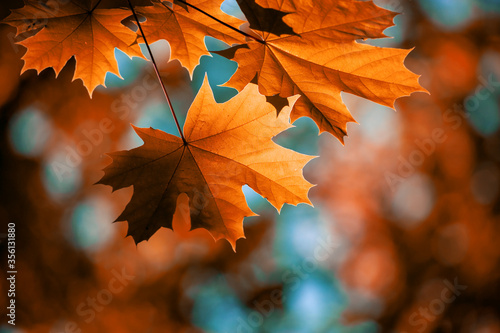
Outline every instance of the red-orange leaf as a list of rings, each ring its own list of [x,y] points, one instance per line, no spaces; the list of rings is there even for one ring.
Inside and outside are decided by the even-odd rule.
[[[230,45],[237,43],[245,43],[244,36],[211,18],[200,11],[176,1],[170,8],[165,2],[156,1],[153,6],[138,7],[135,9],[147,19],[142,25],[147,40],[151,43],[160,40],[167,40],[171,47],[172,59],[177,59],[192,73],[202,55],[209,55],[204,43],[205,36],[210,36],[223,41]],[[189,0],[189,4],[236,28],[244,22],[222,12],[220,8],[223,0]]]
[[[396,98],[423,90],[418,83],[418,76],[406,69],[403,63],[409,51],[400,49],[380,48],[356,42],[357,39],[376,38],[385,37],[382,30],[393,25],[392,20],[396,14],[380,8],[370,2],[362,2],[347,0],[327,0],[323,1],[303,0],[256,0],[262,6],[290,13],[283,18],[277,14],[275,18],[277,22],[282,19],[287,24],[292,27],[297,35],[278,36],[278,33],[260,32],[260,36],[263,42],[251,41],[245,44],[219,53],[238,62],[238,70],[226,85],[240,90],[257,76],[259,91],[266,96],[278,95],[284,97],[300,94],[300,98],[295,105],[291,115],[292,121],[303,116],[311,117],[317,124],[321,132],[328,131],[343,141],[347,122],[355,121],[341,99],[340,92],[347,92],[393,108]],[[255,0],[238,0],[242,2]]]
[[[130,56],[143,57],[140,49],[136,42],[138,35],[121,23],[122,20],[131,15],[131,11],[122,9],[94,9],[95,1],[47,1],[47,2],[28,0],[23,8],[14,10],[3,22],[16,27],[18,35],[36,32],[33,36],[27,38],[18,43],[28,49],[23,57],[24,65],[22,72],[33,68],[39,72],[48,67],[52,67],[58,75],[68,60],[74,56],[76,60],[74,79],[81,79],[91,95],[97,85],[104,85],[106,72],[110,72],[119,75],[117,63],[114,56],[114,49],[118,48]]]
[[[112,186],[114,190],[134,185],[134,192],[131,201],[117,220],[129,222],[129,233],[137,243],[148,239],[161,227],[172,228],[172,220],[180,194],[186,193],[190,200],[191,229],[205,228],[217,239],[226,238],[234,248],[237,239],[244,237],[242,221],[244,217],[254,215],[247,205],[241,187],[246,184],[267,199],[279,210],[283,204],[311,203],[306,195],[311,186],[302,176],[302,168],[312,157],[298,153],[275,144],[270,138],[291,127],[289,117],[291,107],[284,107],[278,118],[274,107],[265,101],[265,97],[259,94],[255,85],[250,85],[234,98],[223,104],[216,104],[206,79],[189,111],[184,128],[187,145],[180,138],[158,130],[135,128],[136,132],[144,140],[144,145],[134,149],[110,154],[114,162],[104,169],[105,174],[99,183]],[[296,100],[290,97],[291,104]]]

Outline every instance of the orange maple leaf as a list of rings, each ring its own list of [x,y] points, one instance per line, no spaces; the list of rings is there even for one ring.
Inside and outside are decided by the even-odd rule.
[[[134,193],[131,200],[117,221],[127,220],[129,224],[129,233],[137,243],[150,238],[160,227],[172,228],[173,212],[180,209],[178,199],[183,192],[189,196],[191,229],[206,228],[215,239],[226,238],[234,249],[237,239],[244,237],[242,218],[254,215],[247,205],[241,187],[246,184],[267,199],[279,210],[284,204],[310,203],[307,194],[312,185],[303,178],[302,167],[314,157],[301,154],[277,145],[270,138],[291,127],[289,120],[291,107],[284,107],[278,118],[274,107],[265,101],[265,97],[259,94],[255,85],[250,85],[228,102],[219,105],[215,102],[206,78],[203,85],[189,110],[183,132],[187,141],[184,145],[182,139],[159,130],[135,128],[136,132],[144,140],[144,145],[131,150],[112,153],[113,162],[104,169],[105,175],[98,183],[112,186],[114,190],[134,185]],[[291,105],[297,97],[291,97]]]
[[[288,25],[292,27],[297,35],[278,36],[279,33],[259,32],[260,39],[216,53],[218,53],[236,61],[239,66],[237,72],[225,85],[240,90],[256,77],[260,92],[267,96],[279,95],[281,98],[301,94],[291,114],[292,122],[302,116],[311,117],[317,124],[321,132],[328,131],[342,142],[346,132],[346,124],[354,119],[342,101],[340,92],[348,92],[392,108],[397,98],[419,91],[424,91],[418,83],[418,76],[406,69],[403,63],[409,51],[390,48],[383,48],[357,43],[356,39],[377,38],[387,37],[382,33],[384,29],[393,25],[392,19],[397,14],[381,8],[370,2],[335,0],[316,1],[310,0],[257,0],[258,5],[290,13],[286,16],[276,15],[277,22],[282,19]],[[238,2],[252,2],[256,0],[238,0]]]
[[[120,22],[132,14],[129,10],[119,9],[96,9],[93,1],[58,1],[50,0],[45,3],[40,1],[27,0],[24,7],[13,11],[3,22],[17,28],[17,35],[31,33],[35,34],[17,43],[26,47],[27,51],[23,57],[24,65],[22,72],[33,68],[39,72],[49,67],[53,67],[57,76],[69,59],[74,56],[76,60],[76,67],[73,80],[81,78],[90,95],[98,85],[104,85],[106,72],[110,72],[119,76],[118,65],[114,55],[114,49],[118,48],[130,56],[143,57],[137,42],[137,34]]]
[[[179,60],[189,71],[192,75],[194,69],[199,62],[199,58],[203,55],[209,55],[204,43],[205,36],[210,36],[225,42],[230,45],[240,43],[245,43],[245,37],[240,33],[214,20],[214,18],[221,20],[226,24],[236,28],[244,22],[221,11],[220,6],[224,0],[190,0],[188,5],[175,1],[171,8],[164,2],[155,1],[152,6],[136,7],[137,12],[145,17],[146,21],[141,24],[148,41],[153,42],[160,40],[167,40],[171,47],[171,58]],[[202,10],[214,17],[212,18],[201,12]],[[197,9],[190,7],[195,6]]]

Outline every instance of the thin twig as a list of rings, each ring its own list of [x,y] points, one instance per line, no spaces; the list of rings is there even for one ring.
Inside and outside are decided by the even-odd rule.
[[[152,62],[155,72],[160,83],[164,94],[173,117],[177,128],[184,145],[187,145],[187,142],[184,136],[176,115],[173,108],[171,101],[159,72],[158,67],[155,60],[149,44],[144,33],[134,8],[131,2],[131,0],[127,0],[130,8],[143,38]]]
[[[236,28],[218,19],[210,14],[199,8],[183,0],[176,0],[200,12],[214,20],[223,25],[233,30],[262,44],[266,43],[262,40],[256,37]]]

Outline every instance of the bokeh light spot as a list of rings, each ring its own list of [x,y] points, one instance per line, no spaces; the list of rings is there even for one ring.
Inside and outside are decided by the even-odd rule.
[[[419,0],[421,7],[427,16],[436,24],[442,28],[457,29],[463,25],[471,18],[473,10],[473,4],[471,0],[463,0],[459,1],[455,0]]]
[[[60,200],[70,196],[76,192],[80,188],[82,180],[80,165],[68,165],[67,155],[61,151],[51,155],[43,163],[42,181],[48,193],[53,199]]]
[[[434,186],[428,176],[421,174],[415,174],[400,184],[397,189],[392,205],[393,212],[398,222],[405,228],[412,228],[428,216],[432,209],[435,201]]]
[[[487,96],[483,98],[478,94],[470,96],[465,101],[465,108],[469,117],[468,119],[472,126],[482,135],[487,136],[496,132],[500,126],[500,112],[497,100],[496,100],[495,96],[488,92],[488,88],[483,88],[480,93],[481,94]]]
[[[70,220],[70,230],[69,235],[72,242],[76,247],[92,252],[96,251],[103,247],[111,237],[115,228],[112,227],[112,218],[109,203],[101,198],[92,198],[80,202],[73,210]]]
[[[32,157],[37,156],[42,153],[52,132],[50,121],[49,119],[35,107],[29,107],[14,115],[9,125],[10,142],[14,150],[18,153],[25,156]]]

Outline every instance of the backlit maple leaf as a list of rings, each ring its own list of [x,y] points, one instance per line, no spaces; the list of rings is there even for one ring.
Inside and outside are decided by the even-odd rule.
[[[287,16],[276,15],[275,19],[278,23],[281,19],[287,24],[292,27],[297,35],[277,36],[281,33],[259,32],[260,39],[218,53],[237,61],[239,66],[235,75],[225,84],[240,90],[256,77],[260,92],[267,96],[279,95],[285,97],[301,94],[291,114],[292,121],[303,116],[311,117],[317,124],[321,132],[328,131],[342,141],[346,131],[346,124],[354,119],[342,101],[340,93],[346,92],[368,99],[386,106],[393,107],[395,100],[416,91],[423,91],[418,82],[418,76],[406,69],[403,63],[409,51],[399,49],[383,48],[357,43],[356,39],[377,38],[387,37],[382,33],[384,29],[393,25],[392,20],[396,13],[380,8],[371,2],[362,2],[347,0],[327,0],[323,1],[303,0],[257,0],[258,5],[289,13]],[[237,0],[241,2],[252,2],[256,0]]]
[[[155,1],[152,6],[136,7],[137,12],[144,16],[147,20],[142,25],[147,40],[151,43],[160,40],[167,40],[171,47],[172,59],[177,59],[192,73],[202,55],[209,55],[204,43],[205,36],[210,36],[225,42],[230,45],[237,43],[245,43],[245,39],[243,35],[236,31],[218,22],[200,11],[201,10],[207,13],[229,25],[236,28],[244,22],[222,12],[220,8],[223,0],[190,0],[189,4],[199,9],[199,11],[182,3],[177,1],[170,7],[166,2]]]
[[[68,60],[74,56],[76,60],[74,79],[81,79],[91,95],[97,85],[104,85],[106,73],[110,72],[119,76],[117,61],[113,55],[116,47],[130,56],[143,57],[137,42],[137,34],[123,25],[121,21],[131,15],[130,10],[118,9],[96,9],[95,1],[58,1],[50,0],[46,2],[31,0],[27,0],[24,7],[12,11],[11,15],[2,21],[17,28],[17,36],[31,32],[35,34],[17,43],[26,47],[27,51],[23,57],[24,65],[22,72],[33,68],[39,72],[49,67],[54,68],[57,76]]]
[[[181,193],[188,194],[192,229],[206,228],[215,239],[226,238],[235,249],[236,239],[243,238],[243,217],[254,215],[247,205],[241,187],[246,184],[267,199],[279,210],[283,204],[311,203],[306,195],[311,186],[302,176],[302,167],[313,158],[276,145],[270,138],[291,127],[289,120],[290,107],[284,107],[277,118],[275,108],[265,101],[265,97],[259,94],[255,85],[250,85],[228,102],[219,105],[215,101],[206,79],[188,113],[184,129],[186,144],[178,137],[158,130],[135,128],[136,132],[144,140],[144,145],[131,150],[112,153],[113,163],[104,169],[105,174],[99,183],[112,186],[114,190],[134,185],[134,193],[131,200],[117,221],[128,220],[129,232],[137,243],[148,239],[161,227],[172,228],[172,219]],[[292,105],[295,98],[289,98]]]

